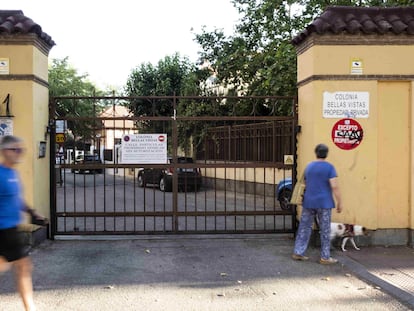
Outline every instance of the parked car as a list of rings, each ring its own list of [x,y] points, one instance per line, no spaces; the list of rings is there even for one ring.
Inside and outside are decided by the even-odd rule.
[[[78,155],[75,159],[75,165],[90,164],[103,164],[103,163],[98,154],[92,154],[88,155]],[[80,169],[72,169],[71,172],[74,173],[77,171],[80,173],[84,173],[84,172],[88,171],[91,173],[96,173],[100,174],[104,172],[104,168],[90,169],[82,169],[78,168]]]
[[[292,180],[291,178],[287,178],[282,180],[281,180],[277,186],[276,194],[282,210],[288,210],[290,209],[290,205],[289,205],[293,190],[293,185]]]
[[[172,191],[173,179],[174,174],[177,174],[178,181],[178,185],[179,189],[192,190],[197,190],[201,187],[202,183],[202,176],[199,168],[177,168],[174,173],[174,170],[170,168],[165,169],[151,168],[140,168],[137,175],[138,183],[138,187],[144,187],[148,184],[153,184],[158,185],[159,189],[164,192],[167,191]],[[178,157],[177,159],[178,163],[194,163],[192,157]],[[168,162],[172,164],[172,158],[168,158]]]

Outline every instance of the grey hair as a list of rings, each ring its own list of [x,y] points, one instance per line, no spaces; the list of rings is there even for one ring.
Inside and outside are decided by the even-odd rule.
[[[0,149],[2,150],[6,148],[12,144],[19,143],[23,142],[24,141],[20,138],[16,136],[10,135],[5,135],[7,136],[3,136],[0,143]]]

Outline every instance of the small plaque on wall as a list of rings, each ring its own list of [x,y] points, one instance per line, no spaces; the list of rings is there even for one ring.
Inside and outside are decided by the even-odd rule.
[[[9,58],[0,58],[0,74],[3,75],[8,75],[9,73]]]
[[[13,135],[13,120],[10,118],[4,117],[0,117],[0,136],[2,136]]]
[[[353,58],[355,59],[351,59],[350,74],[353,75],[362,75],[363,73],[363,60],[358,58]]]
[[[40,141],[39,144],[39,158],[42,158],[46,156],[46,141]]]

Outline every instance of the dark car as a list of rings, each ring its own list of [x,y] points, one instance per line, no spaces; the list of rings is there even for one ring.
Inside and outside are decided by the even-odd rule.
[[[201,187],[202,181],[202,176],[199,168],[178,168],[174,171],[173,169],[169,168],[165,169],[153,168],[141,168],[138,172],[137,178],[139,187],[144,187],[148,184],[153,184],[158,185],[159,189],[164,192],[167,191],[172,191],[173,179],[174,174],[177,173],[178,183],[178,188],[188,190],[197,190]],[[178,157],[177,160],[179,164],[194,163],[192,157]],[[168,162],[172,164],[172,158],[168,158]]]
[[[291,208],[290,204],[290,200],[292,195],[293,187],[292,179],[291,178],[287,178],[280,181],[277,187],[276,194],[282,210],[288,210]]]
[[[90,155],[80,155],[75,158],[75,163],[76,165],[91,164],[101,164],[103,163],[98,154],[92,154]],[[82,168],[83,169],[79,168],[75,169],[71,169],[72,173],[75,173],[77,170],[79,173],[83,173],[87,171],[91,173],[96,173],[101,174],[105,171],[104,170],[103,168],[92,168],[94,169],[88,168],[86,169]]]

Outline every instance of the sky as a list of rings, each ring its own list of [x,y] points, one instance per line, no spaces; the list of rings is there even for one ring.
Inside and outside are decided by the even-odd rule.
[[[73,0],[69,1],[49,0],[1,0],[0,5],[0,10],[22,10],[25,15],[41,26],[43,31],[50,35],[56,44],[50,51],[49,60],[56,58],[61,59],[68,56],[70,65],[77,69],[79,74],[87,74],[90,81],[102,89],[118,89],[125,84],[131,71],[143,63],[151,63],[155,65],[167,55],[172,55],[177,52],[182,56],[186,56],[193,62],[197,61],[197,53],[200,49],[199,45],[194,41],[194,33],[201,33],[202,26],[206,26],[210,32],[215,28],[223,29],[226,34],[231,35],[239,17],[230,0],[119,0],[115,1],[103,0]]]

